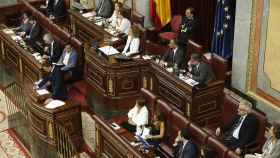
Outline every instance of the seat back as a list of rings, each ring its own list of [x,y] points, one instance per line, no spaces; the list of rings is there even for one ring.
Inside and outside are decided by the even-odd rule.
[[[190,58],[190,55],[193,53],[197,53],[202,54],[204,53],[203,46],[197,43],[192,40],[188,40],[186,54],[186,59],[187,57],[186,61],[188,62]]]
[[[202,146],[206,143],[208,136],[209,135],[205,132],[203,130],[193,123],[192,122],[189,126],[189,129],[190,135],[192,139],[197,145],[198,147]]]
[[[156,96],[148,90],[144,88],[141,88],[141,94],[144,99],[148,102],[148,107],[147,107],[149,110],[151,114],[151,117],[154,113],[155,109]]]
[[[207,142],[206,144],[211,147],[217,152],[218,156],[218,158],[224,158],[226,155],[228,150],[229,150],[226,146],[216,139],[210,136],[209,138],[208,136]]]
[[[166,132],[164,142],[165,143],[170,146],[172,146],[179,130],[183,128],[188,128],[191,122],[182,115],[176,111],[172,111],[172,112],[169,118],[168,116],[167,123]]]
[[[252,113],[258,120],[259,124],[259,130],[257,135],[256,136],[256,142],[261,148],[262,146],[265,142],[266,138],[265,137],[265,132],[267,124],[267,120],[266,115],[256,110],[252,110],[251,114]]]
[[[216,77],[216,79],[225,81],[227,76],[228,66],[228,61],[220,56],[216,54],[212,54],[211,63],[214,73]]]
[[[174,32],[178,33],[180,29],[180,26],[182,22],[182,16],[180,15],[174,15],[171,21],[171,28],[172,32]]]

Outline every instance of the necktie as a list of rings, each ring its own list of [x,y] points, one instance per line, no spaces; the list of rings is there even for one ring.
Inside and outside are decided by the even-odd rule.
[[[175,57],[176,53],[175,49],[173,49],[173,63],[175,63]]]
[[[184,143],[182,143],[182,145],[179,151],[179,157],[177,158],[182,158],[183,157]]]
[[[232,130],[233,128],[232,133],[236,130],[235,129],[239,127],[243,119],[243,117],[240,117],[238,121],[233,125]]]

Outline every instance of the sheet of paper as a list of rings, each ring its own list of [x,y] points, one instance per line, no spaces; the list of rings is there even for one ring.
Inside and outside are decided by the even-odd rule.
[[[45,108],[50,109],[54,109],[62,106],[65,105],[65,102],[60,100],[52,100],[52,101],[48,103],[45,107]]]
[[[200,83],[198,83],[198,82],[190,78],[189,78],[185,80],[184,81],[184,82],[192,86],[194,86]]]
[[[96,13],[94,12],[90,12],[82,14],[83,17],[88,18],[96,15]]]
[[[49,91],[45,89],[40,89],[35,91],[40,95],[44,95],[49,94]]]
[[[150,135],[150,128],[148,128],[144,127],[141,137],[145,139],[148,138],[146,137]]]
[[[147,55],[145,55],[141,57],[145,60],[150,60],[151,58],[151,56]]]
[[[108,56],[116,54],[119,54],[120,52],[118,50],[111,46],[106,46],[98,48],[98,49],[104,53],[104,54]]]
[[[114,122],[113,122],[111,127],[115,130],[121,129],[120,128],[120,126]]]

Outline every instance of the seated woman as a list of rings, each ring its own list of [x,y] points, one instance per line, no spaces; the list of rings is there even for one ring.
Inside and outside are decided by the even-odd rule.
[[[122,7],[122,3],[118,2],[116,2],[115,5],[115,9],[112,16],[108,19],[108,23],[109,21],[112,27],[113,26],[115,28],[117,23],[118,17],[118,16],[120,13],[120,11]]]
[[[201,149],[201,156],[199,157],[204,158],[218,158],[217,153],[214,149],[209,146],[203,146]]]
[[[131,27],[131,23],[128,19],[124,17],[122,13],[120,11],[120,14],[117,14],[116,30],[120,33],[120,36],[124,36],[125,38],[127,36],[129,31]]]
[[[146,138],[148,142],[156,147],[160,144],[162,139],[163,139],[165,132],[165,118],[164,113],[160,112],[157,112],[154,116],[153,121],[151,127],[150,135],[146,136]]]
[[[272,127],[267,132],[267,134],[268,138],[263,146],[262,150],[262,154],[255,153],[254,155],[250,154],[246,154],[245,157],[246,158],[279,158],[280,156],[280,124],[278,123],[273,123]]]
[[[140,100],[136,100],[136,103],[134,107],[130,110],[129,109],[128,116],[128,122],[123,123],[122,126],[128,130],[128,131],[133,133],[136,132],[136,134],[140,135],[142,132],[143,125],[144,126],[148,124],[148,110],[146,106],[145,107],[146,101],[142,99],[138,99]]]
[[[127,39],[126,44],[123,51],[121,52],[126,56],[130,56],[134,54],[139,53],[140,40],[139,35],[139,28],[138,30],[137,26],[132,26],[128,34],[128,38]]]

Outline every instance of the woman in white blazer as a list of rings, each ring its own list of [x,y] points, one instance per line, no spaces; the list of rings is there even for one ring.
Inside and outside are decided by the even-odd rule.
[[[140,36],[139,38],[140,30],[136,27],[138,26],[133,26],[129,31],[128,36],[125,47],[124,48],[122,52],[125,56],[131,56],[131,55],[139,53],[140,41]]]

